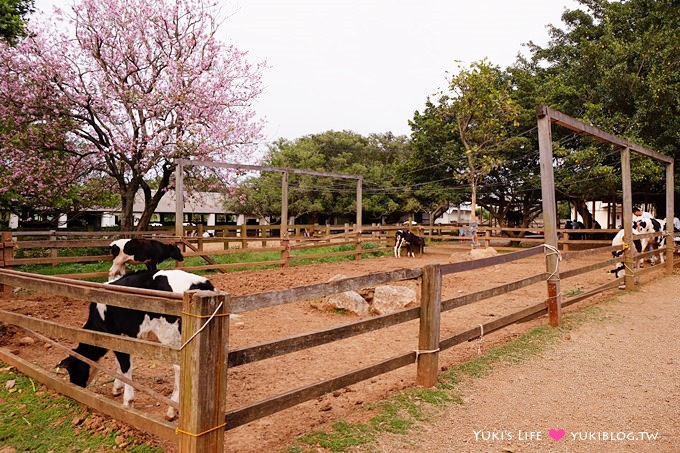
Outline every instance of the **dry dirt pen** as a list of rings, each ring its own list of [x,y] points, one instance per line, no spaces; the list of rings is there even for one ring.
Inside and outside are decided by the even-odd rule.
[[[138,390],[135,410],[123,409],[118,400],[110,397],[110,378],[101,378],[86,390],[74,387],[54,367],[67,353],[35,334],[36,344],[19,345],[24,330],[10,326],[2,337],[1,360],[64,394],[171,442],[185,452],[212,448],[246,452],[279,447],[310,428],[336,418],[361,415],[359,409],[399,389],[417,384],[432,385],[439,370],[471,357],[486,348],[545,322],[546,280],[544,249],[540,246],[467,262],[467,249],[429,247],[427,255],[414,259],[380,258],[342,263],[224,274],[210,277],[222,294],[192,295],[204,299],[202,316],[212,315],[215,300],[224,301],[223,310],[237,315],[228,320],[228,334],[221,340],[225,348],[216,348],[209,336],[225,334],[226,317],[215,317],[193,356],[211,356],[213,370],[225,365],[227,373],[192,371],[194,376],[212,376],[198,381],[204,389],[200,395],[184,392],[180,405],[183,415],[210,414],[209,419],[180,419],[179,425],[161,420],[166,404]],[[135,381],[163,396],[171,394],[172,372],[169,363],[180,359],[179,351],[134,339],[106,338],[80,329],[86,316],[88,300],[175,314],[182,313],[182,296],[108,287],[104,285],[0,270],[0,283],[5,284],[0,315],[1,322],[37,331],[69,348],[81,340],[136,353]],[[361,318],[314,310],[308,300],[334,293],[391,283],[399,285],[414,282],[420,287],[420,302],[394,314]],[[558,271],[562,281],[562,308],[567,307],[620,285],[607,271],[613,264],[610,246],[601,249],[564,253]],[[636,271],[637,278],[652,278],[662,265]],[[175,432],[178,425],[183,433],[210,433],[197,437]],[[108,355],[103,364],[115,370]],[[338,273],[347,277],[328,283]],[[209,389],[206,382],[214,382],[217,389]],[[183,326],[197,325],[187,318]],[[219,387],[223,376],[227,387]],[[214,353],[228,350],[224,357]],[[184,390],[191,386],[183,379]]]

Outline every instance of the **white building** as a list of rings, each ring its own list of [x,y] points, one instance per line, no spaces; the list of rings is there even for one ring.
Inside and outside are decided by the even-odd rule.
[[[472,208],[471,207],[471,203],[462,203],[458,205],[451,204],[447,210],[439,217],[435,219],[434,224],[438,225],[441,224],[470,224]]]

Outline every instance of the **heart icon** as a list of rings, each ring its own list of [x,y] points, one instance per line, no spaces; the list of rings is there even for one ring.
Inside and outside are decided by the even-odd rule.
[[[550,429],[549,432],[549,436],[555,440],[555,441],[559,441],[565,434],[565,430],[563,429]]]

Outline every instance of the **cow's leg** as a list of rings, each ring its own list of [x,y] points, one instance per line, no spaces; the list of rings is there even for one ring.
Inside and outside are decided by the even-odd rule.
[[[129,354],[120,352],[114,352],[115,356],[116,356],[120,371],[125,377],[131,380],[133,368],[132,359]],[[123,383],[123,407],[134,407],[134,387],[126,383]],[[114,389],[116,385],[114,380]]]
[[[180,384],[180,369],[179,365],[175,364],[173,365],[174,375],[174,389],[171,398],[172,401],[177,403],[179,402]],[[175,420],[178,416],[178,412],[173,406],[169,406],[166,413],[165,418],[166,420],[171,421]]]
[[[398,238],[397,236],[396,242],[394,248],[394,256],[396,257],[400,257],[400,251],[403,243],[403,239],[400,235]]]

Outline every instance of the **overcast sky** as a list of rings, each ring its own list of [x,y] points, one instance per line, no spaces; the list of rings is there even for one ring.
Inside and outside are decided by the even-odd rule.
[[[268,67],[263,78],[265,90],[256,105],[257,114],[267,120],[266,134],[269,141],[282,137],[292,139],[329,130],[349,130],[365,135],[390,131],[396,135],[410,135],[408,123],[416,110],[422,111],[427,97],[446,86],[447,72],[456,73],[460,63],[466,67],[472,62],[487,58],[493,64],[504,68],[514,62],[518,52],[527,53],[522,44],[532,41],[542,45],[548,42],[547,24],[561,26],[560,18],[565,9],[577,7],[573,0],[290,0],[221,0],[225,19],[220,31],[221,40],[249,52],[251,62],[267,61]],[[67,4],[56,0],[36,0],[36,9],[50,12],[52,3]]]

